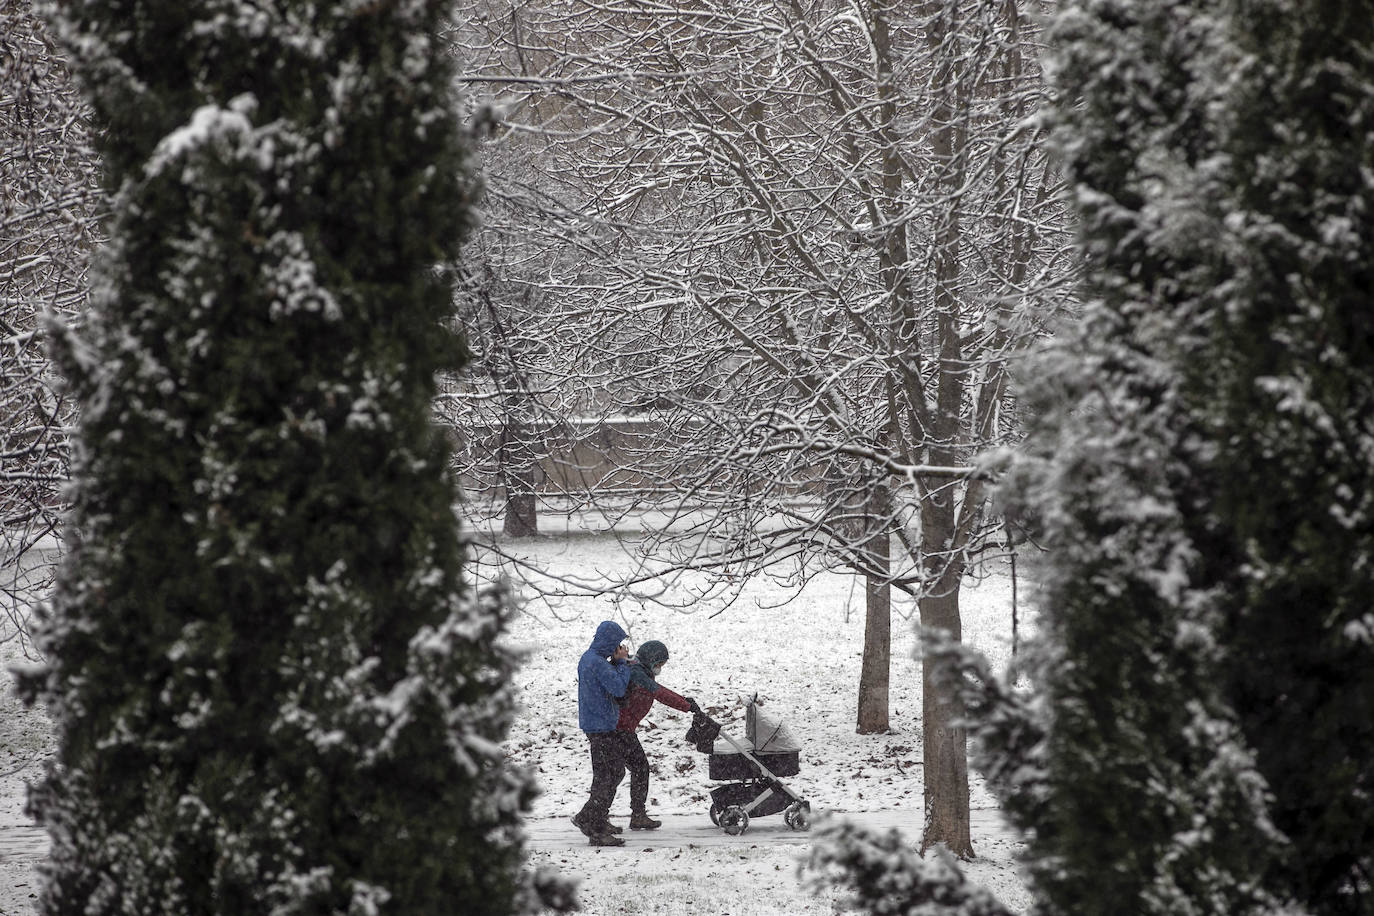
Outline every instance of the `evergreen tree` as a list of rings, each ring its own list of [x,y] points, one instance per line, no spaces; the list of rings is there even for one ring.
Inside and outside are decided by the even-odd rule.
[[[45,914],[507,913],[534,907],[536,893],[562,889],[520,877],[522,815],[534,792],[528,775],[506,770],[500,745],[512,713],[514,654],[499,641],[510,610],[500,595],[474,595],[465,585],[444,438],[429,418],[436,373],[461,363],[461,343],[447,330],[451,275],[474,189],[464,141],[454,119],[449,51],[436,37],[446,6],[438,1],[238,3],[233,0],[75,0],[61,6],[58,26],[94,110],[113,208],[109,242],[95,271],[90,327],[62,344],[63,366],[81,406],[68,558],[39,638],[48,665],[21,678],[28,697],[45,702],[57,727],[58,759],[32,797],[31,810],[53,837],[41,907]]]
[[[1367,0],[1066,0],[1049,30],[1058,95],[1052,125],[1079,219],[1085,270],[1082,316],[1036,359],[1023,390],[1029,437],[1002,490],[1009,513],[1035,528],[1048,553],[1038,573],[1042,616],[1029,696],[1019,696],[954,647],[930,646],[960,678],[982,767],[1027,841],[1026,862],[1039,913],[1228,914],[1255,913],[1374,914],[1374,439],[1374,4]],[[968,888],[913,865],[919,875],[870,905],[877,912],[979,911]],[[821,864],[873,861],[852,841]]]
[[[1047,912],[1120,911],[1147,913],[1374,913],[1374,629],[1367,596],[1374,593],[1374,290],[1374,108],[1374,4],[1156,0],[1147,4],[1074,0],[1059,11],[1053,33],[1059,52],[1056,134],[1079,211],[1088,277],[1084,321],[1053,350],[1031,393],[1032,445],[1010,489],[1021,510],[1041,524],[1050,558],[1043,571],[1046,656],[1038,674],[1048,710],[1030,848],[1032,879]]]
[[[1305,906],[1318,913],[1374,913],[1374,515],[1374,2],[1324,0],[1291,5],[1271,2],[1236,5],[1235,38],[1247,64],[1233,94],[1234,125],[1225,150],[1234,167],[1228,225],[1240,255],[1215,312],[1215,370],[1192,378],[1190,393],[1209,422],[1217,449],[1215,513],[1237,560],[1234,609],[1219,636],[1228,645],[1224,686],[1275,798],[1270,810],[1276,827],[1291,839],[1296,854],[1278,877]]]

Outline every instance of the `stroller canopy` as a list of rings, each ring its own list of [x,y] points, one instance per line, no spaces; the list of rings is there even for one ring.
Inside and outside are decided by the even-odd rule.
[[[756,752],[770,754],[790,754],[800,752],[801,746],[784,723],[762,712],[756,703],[751,702],[746,708],[746,739]]]

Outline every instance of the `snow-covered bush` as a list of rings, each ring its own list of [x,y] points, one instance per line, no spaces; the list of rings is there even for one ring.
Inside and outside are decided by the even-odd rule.
[[[473,181],[453,113],[451,56],[437,38],[443,2],[100,2],[63,3],[58,28],[92,105],[114,208],[109,241],[95,268],[89,325],[62,340],[61,361],[80,406],[68,555],[37,639],[48,663],[21,678],[29,697],[44,701],[57,729],[58,757],[30,804],[53,838],[41,908],[51,914],[502,913],[534,908],[536,892],[563,889],[522,879],[520,816],[535,791],[527,775],[506,768],[500,744],[512,716],[515,654],[501,643],[511,606],[499,593],[475,595],[465,583],[445,441],[429,415],[436,374],[461,362],[460,342],[443,330],[452,305],[448,273],[468,224]]]
[[[963,916],[1013,916],[1011,912],[986,890],[968,881],[954,856],[939,846],[923,860],[912,850],[903,834],[895,830],[879,835],[842,821],[823,827],[807,863],[807,883],[818,891],[837,886],[842,892],[837,905],[878,916],[926,916],[943,912]]]

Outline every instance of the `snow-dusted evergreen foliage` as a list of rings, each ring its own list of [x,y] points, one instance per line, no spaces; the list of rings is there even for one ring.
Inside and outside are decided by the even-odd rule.
[[[1026,407],[1033,422],[1029,448],[1008,489],[1014,506],[1038,526],[1049,556],[1041,577],[1047,662],[1035,673],[1049,719],[1035,775],[1028,863],[1043,913],[1374,913],[1374,645],[1359,638],[1374,587],[1374,277],[1374,4],[1367,2],[1241,2],[1234,0],[1071,1],[1060,7],[1052,31],[1059,99],[1055,128],[1080,216],[1088,272],[1084,320],[1062,338],[1033,374]]]
[[[41,907],[46,914],[504,913],[533,908],[536,887],[519,877],[522,813],[534,791],[528,775],[507,770],[500,745],[512,713],[515,654],[500,641],[510,606],[500,595],[474,596],[465,585],[444,438],[429,417],[436,373],[461,362],[461,345],[442,329],[452,301],[446,272],[467,227],[472,180],[453,114],[449,50],[434,39],[445,5],[434,1],[245,4],[226,0],[64,2],[56,19],[94,109],[114,205],[111,239],[98,264],[89,329],[65,340],[64,367],[81,407],[68,558],[38,640],[49,664],[22,677],[28,696],[45,701],[58,730],[59,756],[31,803],[54,841]]]
[[[941,913],[956,913],[962,916],[1012,916],[1012,911],[1003,906],[990,892],[968,881],[954,856],[941,847],[924,860],[911,849],[906,838],[896,830],[878,836],[842,821],[824,829],[808,860],[808,884],[818,890],[833,886],[844,890],[841,906],[877,916],[924,916]]]

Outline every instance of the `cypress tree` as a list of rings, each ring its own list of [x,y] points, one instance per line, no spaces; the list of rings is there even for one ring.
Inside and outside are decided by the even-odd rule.
[[[1275,796],[1269,809],[1275,826],[1291,840],[1294,854],[1274,877],[1313,913],[1374,913],[1374,1],[1322,0],[1293,5],[1266,0],[1232,5],[1235,40],[1245,61],[1230,97],[1231,119],[1225,150],[1232,168],[1227,225],[1237,255],[1214,312],[1214,368],[1189,374],[1190,392],[1215,441],[1215,516],[1234,558],[1233,573],[1234,606],[1218,636],[1229,647],[1221,675],[1242,729]]]
[[[45,702],[57,728],[57,760],[31,798],[31,810],[53,837],[41,907],[44,914],[507,913],[532,906],[534,887],[520,876],[520,816],[534,793],[527,775],[504,769],[500,745],[513,709],[510,677],[517,660],[499,639],[510,611],[499,595],[475,596],[465,584],[444,439],[429,416],[436,374],[460,365],[461,342],[446,329],[452,274],[475,187],[464,139],[455,122],[449,51],[437,38],[445,6],[434,0],[239,3],[222,0],[72,0],[55,17],[94,110],[113,208],[108,243],[94,271],[89,325],[63,339],[61,361],[80,406],[67,557],[39,639],[47,664],[21,677],[27,696]]]
[[[1048,354],[1030,386],[1031,443],[1008,491],[1014,508],[1039,522],[1050,554],[1042,572],[1045,646],[1038,677],[1046,705],[1032,803],[1009,806],[1031,834],[1030,871],[1045,912],[1374,913],[1374,805],[1374,652],[1368,596],[1374,593],[1374,309],[1374,197],[1374,80],[1369,53],[1374,3],[1171,0],[1133,3],[1072,0],[1056,14],[1057,139],[1079,214],[1086,269],[1084,319]]]

